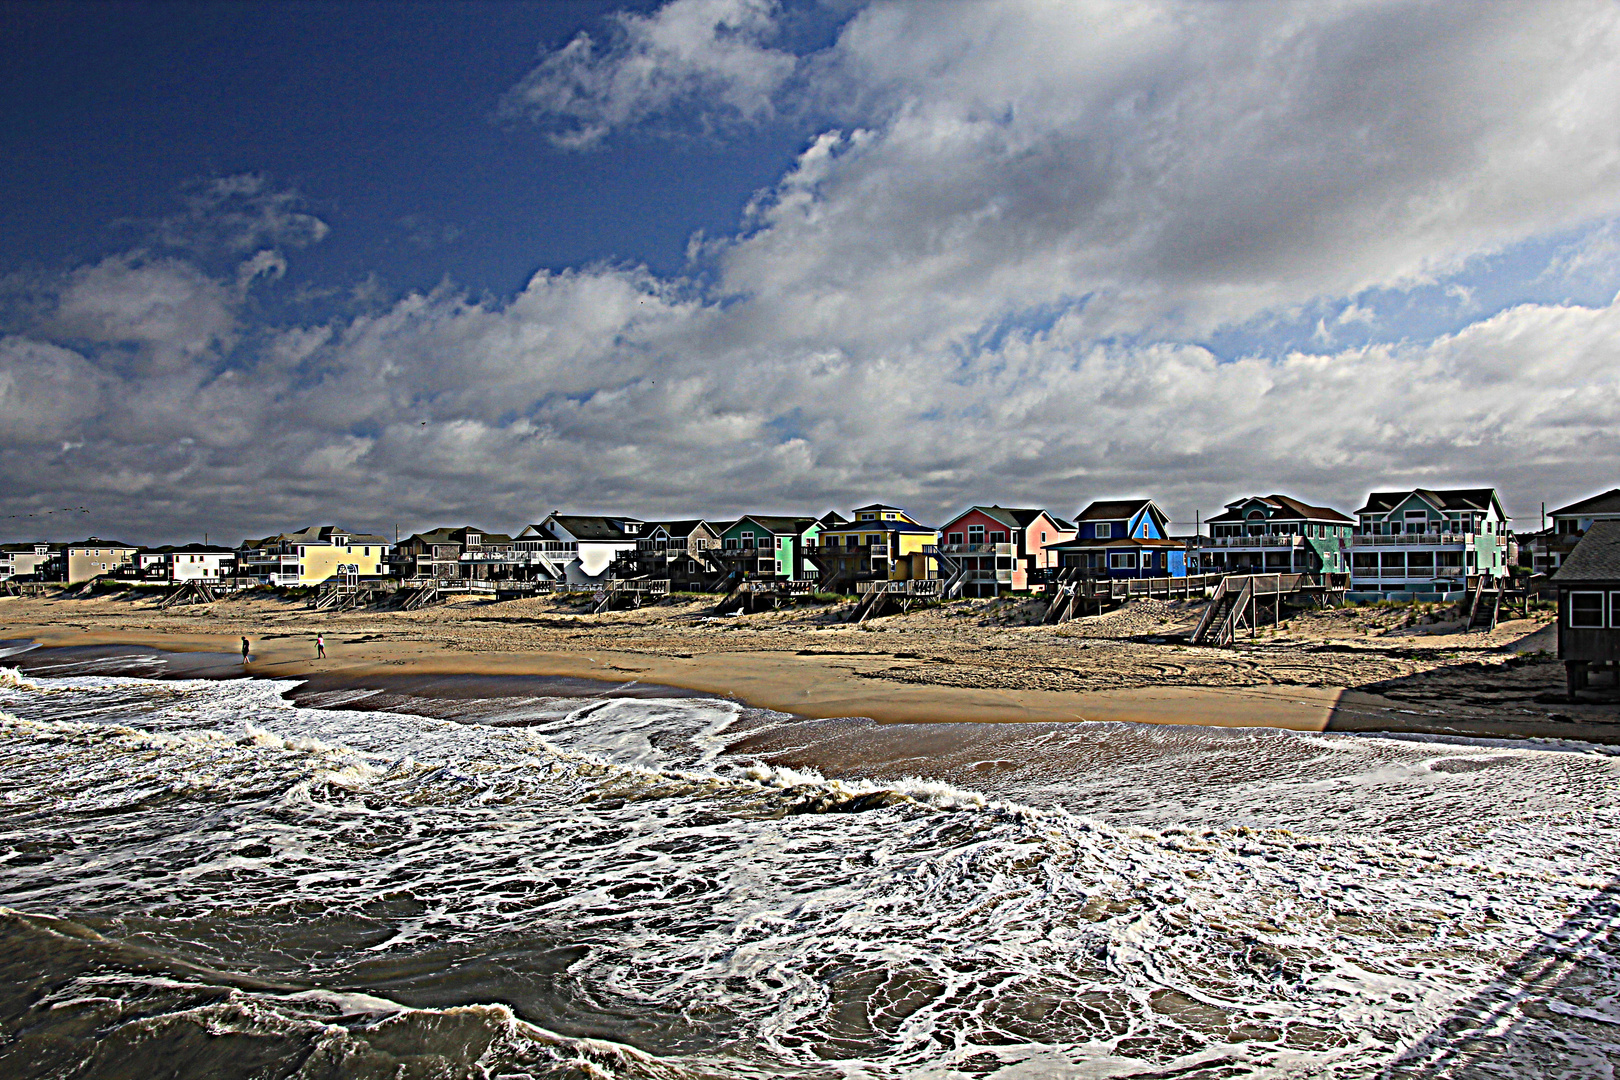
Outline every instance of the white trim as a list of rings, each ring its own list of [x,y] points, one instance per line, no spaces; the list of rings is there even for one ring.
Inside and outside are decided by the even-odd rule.
[[[1570,599],[1568,614],[1568,625],[1573,629],[1603,629],[1606,624],[1605,602],[1607,598],[1602,591],[1572,591],[1568,594]],[[1582,624],[1575,621],[1576,610],[1574,601],[1578,597],[1594,597],[1598,598],[1597,620],[1595,624]]]

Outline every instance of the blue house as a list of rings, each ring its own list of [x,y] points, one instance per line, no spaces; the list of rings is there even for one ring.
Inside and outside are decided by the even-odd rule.
[[[1061,560],[1061,567],[1080,570],[1082,578],[1117,578],[1184,577],[1188,571],[1186,543],[1168,536],[1169,516],[1151,499],[1139,499],[1095,501],[1080,512],[1075,521],[1077,533],[1073,540],[1047,547]]]

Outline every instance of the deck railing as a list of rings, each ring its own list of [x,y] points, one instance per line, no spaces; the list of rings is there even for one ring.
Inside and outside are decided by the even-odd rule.
[[[1426,532],[1390,535],[1357,535],[1352,538],[1352,547],[1408,546],[1415,545],[1468,545],[1474,542],[1477,534],[1467,533],[1430,533]]]

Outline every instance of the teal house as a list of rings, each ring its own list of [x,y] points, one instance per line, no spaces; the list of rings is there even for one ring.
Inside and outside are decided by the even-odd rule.
[[[1509,575],[1507,555],[1508,521],[1494,488],[1436,490],[1422,489],[1371,493],[1356,514],[1357,524],[1351,547],[1352,598],[1437,599],[1464,591],[1472,578],[1496,583]]]
[[[819,570],[805,559],[805,546],[817,544],[822,529],[830,520],[806,516],[784,516],[749,514],[728,525],[721,532],[719,558],[751,579],[814,580],[819,577]],[[836,523],[844,523],[839,516]]]

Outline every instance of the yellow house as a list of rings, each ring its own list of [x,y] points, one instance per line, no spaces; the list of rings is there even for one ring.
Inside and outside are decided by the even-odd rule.
[[[69,584],[81,583],[114,571],[122,567],[130,567],[139,549],[135,546],[117,541],[91,537],[85,541],[67,545],[67,580]]]
[[[926,579],[935,576],[936,561],[925,553],[925,548],[936,543],[937,530],[917,522],[901,508],[881,503],[855,509],[853,521],[825,524],[820,533],[817,548],[807,552],[822,570],[821,586],[826,589],[849,591],[857,581]]]
[[[316,586],[336,575],[355,574],[361,577],[378,577],[388,573],[388,555],[392,545],[381,536],[352,533],[334,526],[319,526],[244,544],[240,565],[243,574],[264,578],[268,584],[286,586]]]

